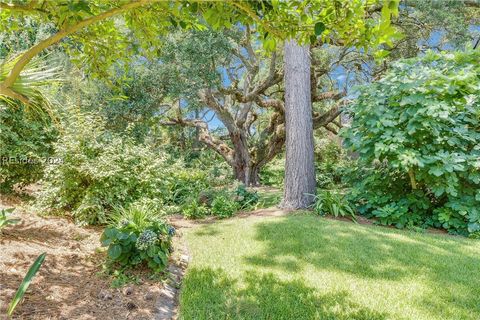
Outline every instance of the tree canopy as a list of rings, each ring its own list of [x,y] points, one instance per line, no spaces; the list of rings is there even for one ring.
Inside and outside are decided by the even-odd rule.
[[[301,41],[313,41],[320,37],[321,42],[330,43],[340,42],[348,45],[363,46],[367,49],[371,43],[376,46],[384,43],[391,44],[394,29],[390,24],[391,15],[398,14],[398,0],[380,1],[344,1],[340,3],[332,1],[323,2],[315,1],[229,1],[215,2],[193,1],[157,1],[153,0],[123,1],[99,1],[70,0],[61,2],[43,1],[0,2],[2,31],[12,31],[19,27],[19,19],[27,16],[41,23],[53,24],[57,32],[33,45],[15,58],[12,66],[1,79],[0,94],[23,101],[28,104],[28,98],[12,89],[21,72],[31,60],[49,46],[62,42],[66,49],[80,61],[87,64],[94,73],[102,73],[114,62],[120,59],[126,59],[123,53],[141,50],[144,55],[154,54],[159,45],[159,35],[164,34],[173,26],[179,26],[184,29],[205,29],[204,22],[215,28],[229,27],[237,23],[254,26],[266,49],[273,50],[277,41],[290,37],[297,37]],[[378,20],[373,17],[378,11],[382,12]]]

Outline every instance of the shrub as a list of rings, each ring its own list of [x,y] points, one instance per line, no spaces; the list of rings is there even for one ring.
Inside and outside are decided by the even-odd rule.
[[[126,206],[142,198],[147,198],[161,206],[169,194],[170,175],[161,153],[154,151],[147,146],[135,144],[130,140],[108,132],[104,130],[104,123],[102,119],[92,114],[81,114],[66,123],[62,137],[55,145],[55,157],[62,159],[62,163],[48,166],[44,183],[44,190],[38,198],[40,206],[46,211],[59,210],[70,210],[78,222],[93,224],[106,222],[109,212],[116,206]]]
[[[197,199],[193,198],[189,199],[191,200],[184,201],[186,202],[180,207],[180,209],[182,213],[186,218],[193,219],[202,218],[209,214],[209,210],[204,204],[200,203]]]
[[[210,187],[218,187],[225,186],[233,182],[233,177],[231,167],[225,162],[221,156],[209,149],[203,149],[199,151],[188,153],[185,156],[185,167],[189,169],[200,170],[205,173]],[[194,154],[198,155],[194,158],[188,156]],[[185,154],[185,151],[181,152]]]
[[[238,186],[233,190],[222,188],[208,188],[202,191],[198,195],[193,192],[193,196],[186,198],[180,208],[180,210],[185,217],[193,219],[199,218],[203,218],[208,215],[214,215],[222,218],[231,217],[239,210],[252,208],[258,203],[259,199],[257,192],[248,191],[243,184],[238,184]]]
[[[166,184],[167,191],[166,202],[172,204],[182,204],[187,202],[187,200],[198,197],[203,190],[209,188],[209,183],[207,173],[194,169],[186,169],[178,164],[170,169],[171,175]]]
[[[285,168],[284,164],[285,158],[276,158],[269,163],[264,166],[260,168],[260,181],[262,185],[273,186],[282,186],[284,182]]]
[[[239,204],[235,201],[231,195],[226,192],[224,192],[216,195],[212,202],[211,207],[211,213],[216,216],[223,218],[230,217],[234,215],[239,209]]]
[[[317,187],[324,189],[334,188],[337,187],[343,183],[342,178],[346,169],[351,165],[350,161],[344,153],[338,142],[334,141],[331,138],[315,139],[315,163]]]
[[[0,192],[8,193],[13,190],[14,185],[24,186],[33,183],[42,178],[45,165],[48,161],[53,151],[52,143],[56,139],[57,133],[47,116],[42,116],[33,111],[27,112],[24,107],[20,106],[16,108],[10,107],[6,108],[0,103]]]
[[[353,208],[341,193],[337,191],[331,190],[321,190],[314,198],[314,203],[312,204],[312,208],[316,214],[323,215],[330,214],[336,217],[350,217],[354,221],[356,221],[355,211]]]
[[[253,207],[258,203],[259,199],[258,193],[256,191],[252,192],[248,190],[247,189],[244,184],[239,184],[235,191],[235,195],[236,195],[235,199],[238,203],[239,208],[242,209],[248,209]]]
[[[427,227],[432,226],[444,228],[453,233],[467,234],[480,231],[480,149],[478,143],[480,139],[480,120],[478,113],[480,102],[478,91],[480,84],[480,52],[467,50],[466,52],[448,53],[428,53],[423,57],[401,61],[395,64],[382,80],[359,89],[359,97],[349,110],[353,120],[351,128],[346,131],[345,137],[346,145],[359,154],[359,164],[362,168],[356,174],[360,177],[351,196],[359,205],[359,210],[365,214],[378,218],[383,224],[394,224],[398,227],[413,226]]]
[[[156,272],[162,271],[168,265],[168,258],[172,250],[171,238],[176,230],[167,224],[157,216],[154,208],[147,206],[133,205],[125,209],[121,208],[117,209],[112,216],[109,226],[105,229],[101,237],[102,246],[108,246],[108,253],[107,260],[110,266],[119,266],[123,269],[137,266],[144,262],[152,270]]]

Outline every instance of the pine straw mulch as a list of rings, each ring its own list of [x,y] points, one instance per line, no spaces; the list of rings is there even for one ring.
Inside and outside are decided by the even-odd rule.
[[[144,279],[140,285],[129,285],[121,289],[111,289],[111,279],[100,275],[105,252],[99,252],[101,228],[82,228],[65,218],[51,218],[39,217],[33,212],[27,212],[17,206],[22,205],[15,199],[10,199],[0,196],[0,208],[15,207],[18,209],[11,216],[21,218],[22,223],[6,227],[0,237],[0,320],[5,316],[7,307],[28,269],[38,255],[44,252],[48,253],[44,263],[31,284],[23,301],[18,305],[14,315],[14,319],[151,319],[155,317],[158,296],[162,286],[162,282]]]

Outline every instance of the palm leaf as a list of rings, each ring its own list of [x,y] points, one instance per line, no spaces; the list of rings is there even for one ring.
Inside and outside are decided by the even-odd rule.
[[[32,108],[37,111],[51,113],[52,111],[52,103],[44,93],[45,87],[57,82],[61,81],[59,67],[49,67],[56,64],[47,55],[32,60],[23,70],[20,75],[9,89],[28,100],[26,104],[28,108]],[[12,58],[0,61],[0,83],[5,80],[20,56],[20,55]],[[16,108],[21,103],[16,97],[0,93],[0,100],[8,106]]]

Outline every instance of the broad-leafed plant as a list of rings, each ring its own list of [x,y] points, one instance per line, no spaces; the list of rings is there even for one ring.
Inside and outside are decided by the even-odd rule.
[[[480,231],[480,145],[480,121],[479,112],[480,102],[478,91],[480,84],[480,52],[468,50],[464,52],[448,53],[428,53],[422,57],[400,61],[380,80],[359,90],[359,96],[349,109],[353,120],[351,126],[345,133],[345,142],[351,149],[359,154],[359,163],[362,170],[352,195],[360,206],[360,212],[378,218],[381,223],[403,227],[416,225],[442,227],[452,232],[464,234]]]
[[[160,272],[167,266],[169,256],[172,251],[172,246],[171,239],[176,229],[170,226],[156,215],[155,209],[147,205],[133,205],[127,208],[118,208],[112,217],[109,225],[104,231],[101,237],[102,246],[108,246],[107,259],[111,267],[123,269],[134,267],[144,263],[152,270],[156,272]]]

